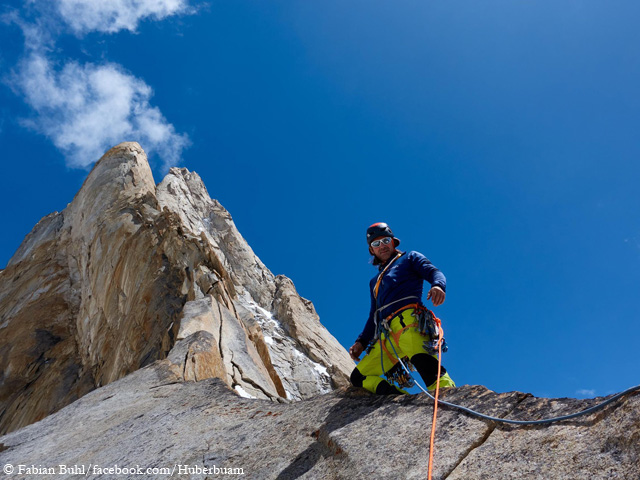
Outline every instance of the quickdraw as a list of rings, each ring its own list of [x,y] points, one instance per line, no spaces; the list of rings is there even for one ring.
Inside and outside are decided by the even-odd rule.
[[[426,351],[431,355],[437,355],[438,353],[439,343],[441,343],[440,348],[443,353],[448,351],[448,347],[444,338],[440,339],[441,335],[441,321],[428,309],[422,305],[417,305],[413,315],[418,321],[418,326],[420,333],[429,337],[429,340],[425,340],[424,345]]]
[[[412,376],[405,371],[401,363],[397,362],[390,370],[385,373],[386,380],[397,384],[399,388],[404,389],[411,388],[415,386],[415,382]],[[407,357],[406,356],[401,359],[407,368],[411,371],[415,372],[416,370]]]

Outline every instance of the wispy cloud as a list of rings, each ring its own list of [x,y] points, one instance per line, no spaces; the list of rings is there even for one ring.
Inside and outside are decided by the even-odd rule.
[[[593,389],[580,389],[576,391],[576,395],[583,397],[587,397],[591,398],[596,396],[596,391]]]
[[[61,17],[76,34],[81,35],[94,31],[106,33],[113,33],[123,30],[135,31],[141,21],[146,19],[161,20],[173,15],[189,13],[193,11],[187,0],[56,0],[57,10]]]
[[[3,13],[1,17],[2,23],[9,24],[14,24],[20,28],[24,36],[25,51],[42,51],[49,50],[60,30],[60,25],[52,17],[48,12],[40,8],[31,3],[27,3],[21,11],[15,9],[11,9]]]
[[[95,31],[103,33],[115,33],[121,30],[135,31],[141,21],[147,19],[160,20],[169,16],[194,12],[186,0],[82,0],[28,0],[21,11],[13,10],[3,15],[3,20],[20,26],[25,38],[25,55],[7,80],[14,92],[21,96],[33,110],[33,115],[20,123],[48,137],[65,156],[67,164],[72,167],[86,167],[98,160],[103,153],[114,145],[123,141],[138,141],[148,153],[160,157],[164,169],[179,163],[183,150],[191,144],[186,134],[177,133],[158,108],[151,105],[152,89],[145,81],[127,72],[124,67],[110,62],[81,64],[77,62],[58,59],[59,51],[55,46],[56,39],[67,30],[79,36]]]
[[[128,73],[116,64],[95,65],[91,64],[80,65],[71,61],[57,71],[51,61],[43,55],[33,53],[22,61],[11,83],[37,114],[23,123],[50,138],[56,147],[63,152],[69,165],[73,167],[85,167],[90,165],[112,146],[123,141],[134,140],[142,144],[143,148],[157,153],[162,159],[165,167],[178,162],[183,149],[190,144],[186,135],[177,134],[173,126],[166,121],[159,109],[150,105],[152,90],[145,82]]]

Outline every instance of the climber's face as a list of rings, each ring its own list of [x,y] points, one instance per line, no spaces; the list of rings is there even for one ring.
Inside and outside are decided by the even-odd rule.
[[[386,262],[395,252],[395,243],[392,237],[378,237],[371,242],[370,246],[370,250],[372,254],[379,258],[382,262]]]

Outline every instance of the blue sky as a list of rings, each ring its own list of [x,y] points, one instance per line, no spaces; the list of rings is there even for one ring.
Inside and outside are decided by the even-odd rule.
[[[199,172],[211,194],[230,211],[239,229],[271,271],[292,278],[300,294],[313,301],[324,325],[347,349],[363,327],[368,311],[368,279],[373,276],[364,236],[367,225],[386,220],[402,241],[401,248],[423,252],[448,276],[448,299],[436,312],[443,320],[450,349],[443,360],[458,384],[481,384],[498,391],[518,390],[551,397],[605,395],[640,383],[637,345],[640,334],[640,140],[640,34],[638,2],[569,1],[565,2],[456,1],[250,2],[36,0],[6,3],[0,14],[0,144],[3,170],[0,251],[0,264],[4,266],[38,219],[70,202],[93,164],[106,149],[122,141],[138,140],[149,154],[157,183],[171,165]]]

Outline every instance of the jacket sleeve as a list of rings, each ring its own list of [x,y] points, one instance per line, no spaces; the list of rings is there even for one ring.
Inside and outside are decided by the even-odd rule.
[[[437,286],[446,292],[446,278],[443,273],[430,262],[425,256],[418,252],[412,251],[408,256],[411,262],[412,268],[425,280],[433,286]]]
[[[371,292],[371,306],[369,316],[364,328],[362,332],[355,341],[359,342],[366,348],[369,344],[373,338],[375,333],[375,321],[374,317],[376,305],[375,300]]]

